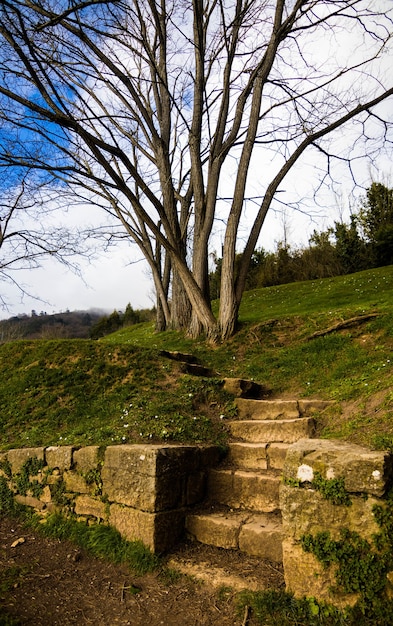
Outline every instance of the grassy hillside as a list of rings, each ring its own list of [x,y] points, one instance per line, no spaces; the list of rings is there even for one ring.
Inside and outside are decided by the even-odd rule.
[[[225,419],[234,413],[233,402],[222,391],[216,381],[181,375],[178,364],[159,355],[161,349],[191,352],[217,373],[217,377],[240,376],[254,379],[267,385],[275,397],[318,397],[337,401],[328,414],[319,419],[319,436],[338,437],[377,447],[391,446],[393,438],[393,266],[342,277],[267,288],[246,293],[241,307],[239,332],[226,344],[213,348],[202,340],[191,341],[174,332],[155,334],[153,324],[142,324],[126,328],[97,342],[77,340],[13,342],[0,346],[0,449],[19,446],[157,441],[225,441]],[[347,328],[342,322],[355,319]]]

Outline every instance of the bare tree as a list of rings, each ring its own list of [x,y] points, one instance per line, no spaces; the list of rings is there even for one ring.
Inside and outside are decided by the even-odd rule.
[[[367,154],[371,160],[380,146],[389,144],[391,128],[383,102],[393,95],[393,86],[383,71],[384,59],[391,51],[393,8],[389,0],[83,0],[44,0],[3,0],[0,10],[0,75],[0,117],[4,139],[0,163],[49,172],[76,194],[82,194],[118,220],[129,237],[136,242],[151,267],[164,322],[187,329],[194,337],[204,330],[211,339],[226,338],[234,333],[249,264],[266,216],[284,179],[293,171],[307,150],[322,159],[325,175],[316,185],[329,181],[335,159],[351,169],[353,160]],[[219,313],[217,319],[212,312],[208,287],[209,244],[218,216],[225,221]],[[241,267],[235,276],[235,258],[250,180],[255,188],[255,166],[258,162],[259,205],[245,235]],[[224,213],[221,209],[223,196],[231,198]],[[345,48],[350,32],[353,49]]]
[[[20,271],[31,270],[41,267],[43,261],[49,257],[54,258],[74,271],[78,272],[77,258],[79,254],[87,258],[88,254],[83,236],[77,229],[73,230],[68,227],[50,224],[52,215],[55,207],[50,201],[50,197],[45,191],[45,185],[36,181],[29,180],[29,173],[25,172],[20,182],[13,180],[11,185],[0,193],[0,280],[3,284],[9,283],[17,287],[22,297],[28,295],[39,300],[38,296],[28,293],[28,287],[19,280]],[[9,303],[4,295],[0,292],[0,307],[7,309]]]

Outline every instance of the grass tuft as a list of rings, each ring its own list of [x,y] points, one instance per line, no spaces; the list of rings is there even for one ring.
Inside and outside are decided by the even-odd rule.
[[[53,514],[46,519],[44,524],[41,518],[36,518],[34,525],[36,530],[45,536],[57,538],[61,540],[70,540],[93,556],[107,560],[116,564],[126,564],[136,575],[142,575],[153,571],[158,568],[160,562],[158,557],[151,552],[142,542],[130,542],[122,538],[119,532],[113,527],[95,524],[91,526],[83,522],[79,522],[71,518],[66,518],[59,514]]]

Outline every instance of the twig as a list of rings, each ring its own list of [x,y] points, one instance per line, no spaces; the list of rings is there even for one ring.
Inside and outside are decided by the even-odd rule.
[[[280,570],[272,565],[270,564],[272,563],[265,562],[264,564],[271,569],[282,576],[283,576],[283,572],[284,571]]]
[[[248,625],[251,614],[251,607],[247,605],[245,608],[244,616],[242,624],[242,626],[246,626]]]

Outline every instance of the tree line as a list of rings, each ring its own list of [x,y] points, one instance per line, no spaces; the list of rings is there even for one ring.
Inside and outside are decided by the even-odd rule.
[[[155,310],[150,310],[146,309],[140,310],[134,310],[130,303],[128,303],[124,312],[115,310],[109,315],[102,316],[91,328],[89,335],[91,339],[98,339],[106,335],[117,331],[122,328],[145,322],[152,321],[155,316]]]
[[[262,248],[255,250],[252,256],[246,283],[246,290],[300,281],[331,277],[387,265],[393,264],[393,190],[381,183],[374,182],[368,189],[357,211],[351,214],[349,224],[338,220],[332,226],[321,232],[314,231],[309,240],[309,245],[303,248],[294,248],[286,242],[278,242],[275,252],[267,252]],[[215,258],[215,269],[209,275],[212,295],[220,298],[220,277],[223,259]],[[242,254],[236,256],[236,264],[240,266]]]
[[[42,310],[39,314],[33,309],[30,315],[25,314],[11,317],[5,320],[0,320],[0,343],[24,339],[69,339],[73,338],[88,339],[97,339],[125,327],[140,323],[154,320],[155,314],[155,309],[134,310],[129,302],[124,311],[114,310],[111,314],[106,314],[101,311],[94,310],[84,311],[67,311],[60,313],[48,314]]]

